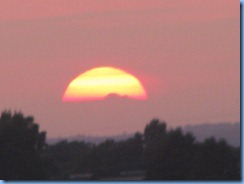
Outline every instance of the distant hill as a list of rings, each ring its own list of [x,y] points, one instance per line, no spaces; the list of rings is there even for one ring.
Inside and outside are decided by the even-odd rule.
[[[97,144],[99,144],[103,142],[108,139],[112,139],[116,141],[126,140],[127,139],[133,136],[135,134],[129,134],[125,133],[123,134],[112,136],[92,136],[80,135],[64,138],[48,138],[47,141],[48,144],[54,144],[60,141],[66,140],[69,141],[80,141],[89,142]]]
[[[192,132],[198,141],[201,142],[205,140],[207,138],[212,136],[216,138],[217,140],[221,139],[225,139],[229,145],[236,146],[236,147],[240,146],[240,130],[241,132],[240,123],[238,122],[234,123],[220,123],[212,124],[208,123],[196,125],[189,125],[182,127],[183,132]]]
[[[207,123],[196,125],[187,125],[182,127],[182,131],[185,133],[188,132],[192,132],[194,136],[195,136],[197,141],[201,142],[208,138],[212,136],[216,138],[218,140],[222,138],[226,140],[228,144],[229,144],[236,147],[240,146],[240,123],[238,122],[236,123],[219,123],[213,124]],[[80,141],[89,142],[97,144],[99,144],[104,141],[108,139],[112,139],[116,141],[126,140],[127,139],[133,136],[135,134],[129,134],[125,133],[120,135],[112,136],[93,136],[79,135],[70,137],[62,138],[48,138],[47,141],[48,144],[54,144],[58,142],[63,140],[72,141]]]

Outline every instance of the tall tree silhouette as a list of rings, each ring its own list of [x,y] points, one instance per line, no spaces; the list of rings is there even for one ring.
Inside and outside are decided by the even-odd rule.
[[[26,117],[20,112],[16,112],[13,114],[9,111],[5,111],[1,113],[0,122],[0,167],[0,178],[6,180],[31,180],[40,179],[44,177],[44,172],[40,156],[40,151],[42,151],[45,146],[45,132],[39,132],[39,126],[34,122],[34,118],[30,116]]]
[[[161,122],[157,119],[153,119],[144,129],[145,147],[143,155],[143,158],[145,167],[146,175],[146,179],[162,179],[159,177],[163,174],[160,173],[163,171],[163,166],[162,164],[165,159],[165,156],[163,151],[166,143],[166,137],[165,139],[166,133],[166,124],[165,122]]]

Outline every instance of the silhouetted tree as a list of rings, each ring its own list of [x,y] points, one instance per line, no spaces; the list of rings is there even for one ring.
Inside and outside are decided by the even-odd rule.
[[[144,130],[144,135],[146,143],[148,143],[152,141],[155,141],[161,138],[165,135],[166,131],[166,124],[165,122],[161,122],[157,119],[153,119],[148,125],[147,124]]]
[[[91,166],[89,162],[89,156],[93,145],[82,141],[75,141],[69,142],[65,140],[63,140],[53,145],[49,145],[43,154],[45,158],[45,160],[49,160],[49,172],[53,173],[49,177],[50,180],[69,180],[71,175],[74,174],[81,174],[86,172],[90,172],[91,168]]]
[[[195,153],[193,159],[195,164],[192,170],[192,175],[193,179],[204,180],[239,180],[240,178],[240,153],[235,150],[241,151],[237,148],[234,148],[227,144],[226,141],[222,140],[216,141],[214,137],[212,137],[207,139],[202,143],[200,143],[196,145]]]
[[[164,162],[166,155],[165,156],[166,152],[165,153],[164,149],[166,142],[166,124],[165,122],[161,122],[157,119],[153,119],[144,129],[145,147],[143,155],[144,164],[145,166],[146,175],[146,179],[153,179],[157,180],[161,179],[161,176],[164,169],[163,160]]]
[[[30,116],[26,117],[20,112],[16,112],[13,114],[9,111],[5,111],[1,113],[0,122],[0,178],[6,180],[32,180],[41,179],[45,178],[46,174],[43,168],[40,153],[45,147],[45,132],[39,132],[39,126],[34,122],[34,118]]]
[[[118,158],[117,151],[116,152],[117,147],[117,143],[113,140],[106,140],[106,141],[93,148],[92,152],[91,153],[91,159],[92,171],[94,175],[95,178],[115,176],[119,174],[119,171],[117,166],[116,161],[120,161],[116,158]]]
[[[203,143],[196,143],[193,135],[189,133],[183,134],[180,128],[168,131],[166,131],[166,124],[158,120],[154,119],[145,127],[144,133],[145,139],[144,160],[146,175],[146,180],[240,180],[240,149],[234,148],[226,143],[224,140],[216,141],[214,137],[206,139]]]

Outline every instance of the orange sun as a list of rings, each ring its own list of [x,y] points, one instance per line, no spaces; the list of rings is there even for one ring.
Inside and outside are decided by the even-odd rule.
[[[63,96],[63,101],[67,102],[72,101],[96,100],[100,100],[111,94],[115,94],[119,96],[126,96],[130,98],[141,100],[147,99],[147,95],[145,90],[139,80],[134,76],[122,70],[116,68],[110,67],[98,67],[100,68],[95,68],[87,71],[81,74],[70,82]]]

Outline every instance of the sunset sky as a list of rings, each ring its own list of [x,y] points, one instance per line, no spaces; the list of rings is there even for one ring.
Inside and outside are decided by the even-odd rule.
[[[168,127],[172,127],[191,124],[226,122],[240,122],[240,2],[231,0],[198,1],[194,0],[177,1],[173,0],[31,0],[0,0],[0,111],[7,109],[21,111],[26,115],[33,115],[41,130],[47,131],[47,137],[63,137],[80,134],[85,135],[112,135],[142,131],[147,123],[153,118],[158,118],[166,121]],[[129,72],[140,80],[148,95],[148,100],[139,100],[122,97],[111,97],[101,101],[69,102],[63,102],[62,97],[69,83],[75,78],[84,72],[91,69],[105,66],[115,67]]]

